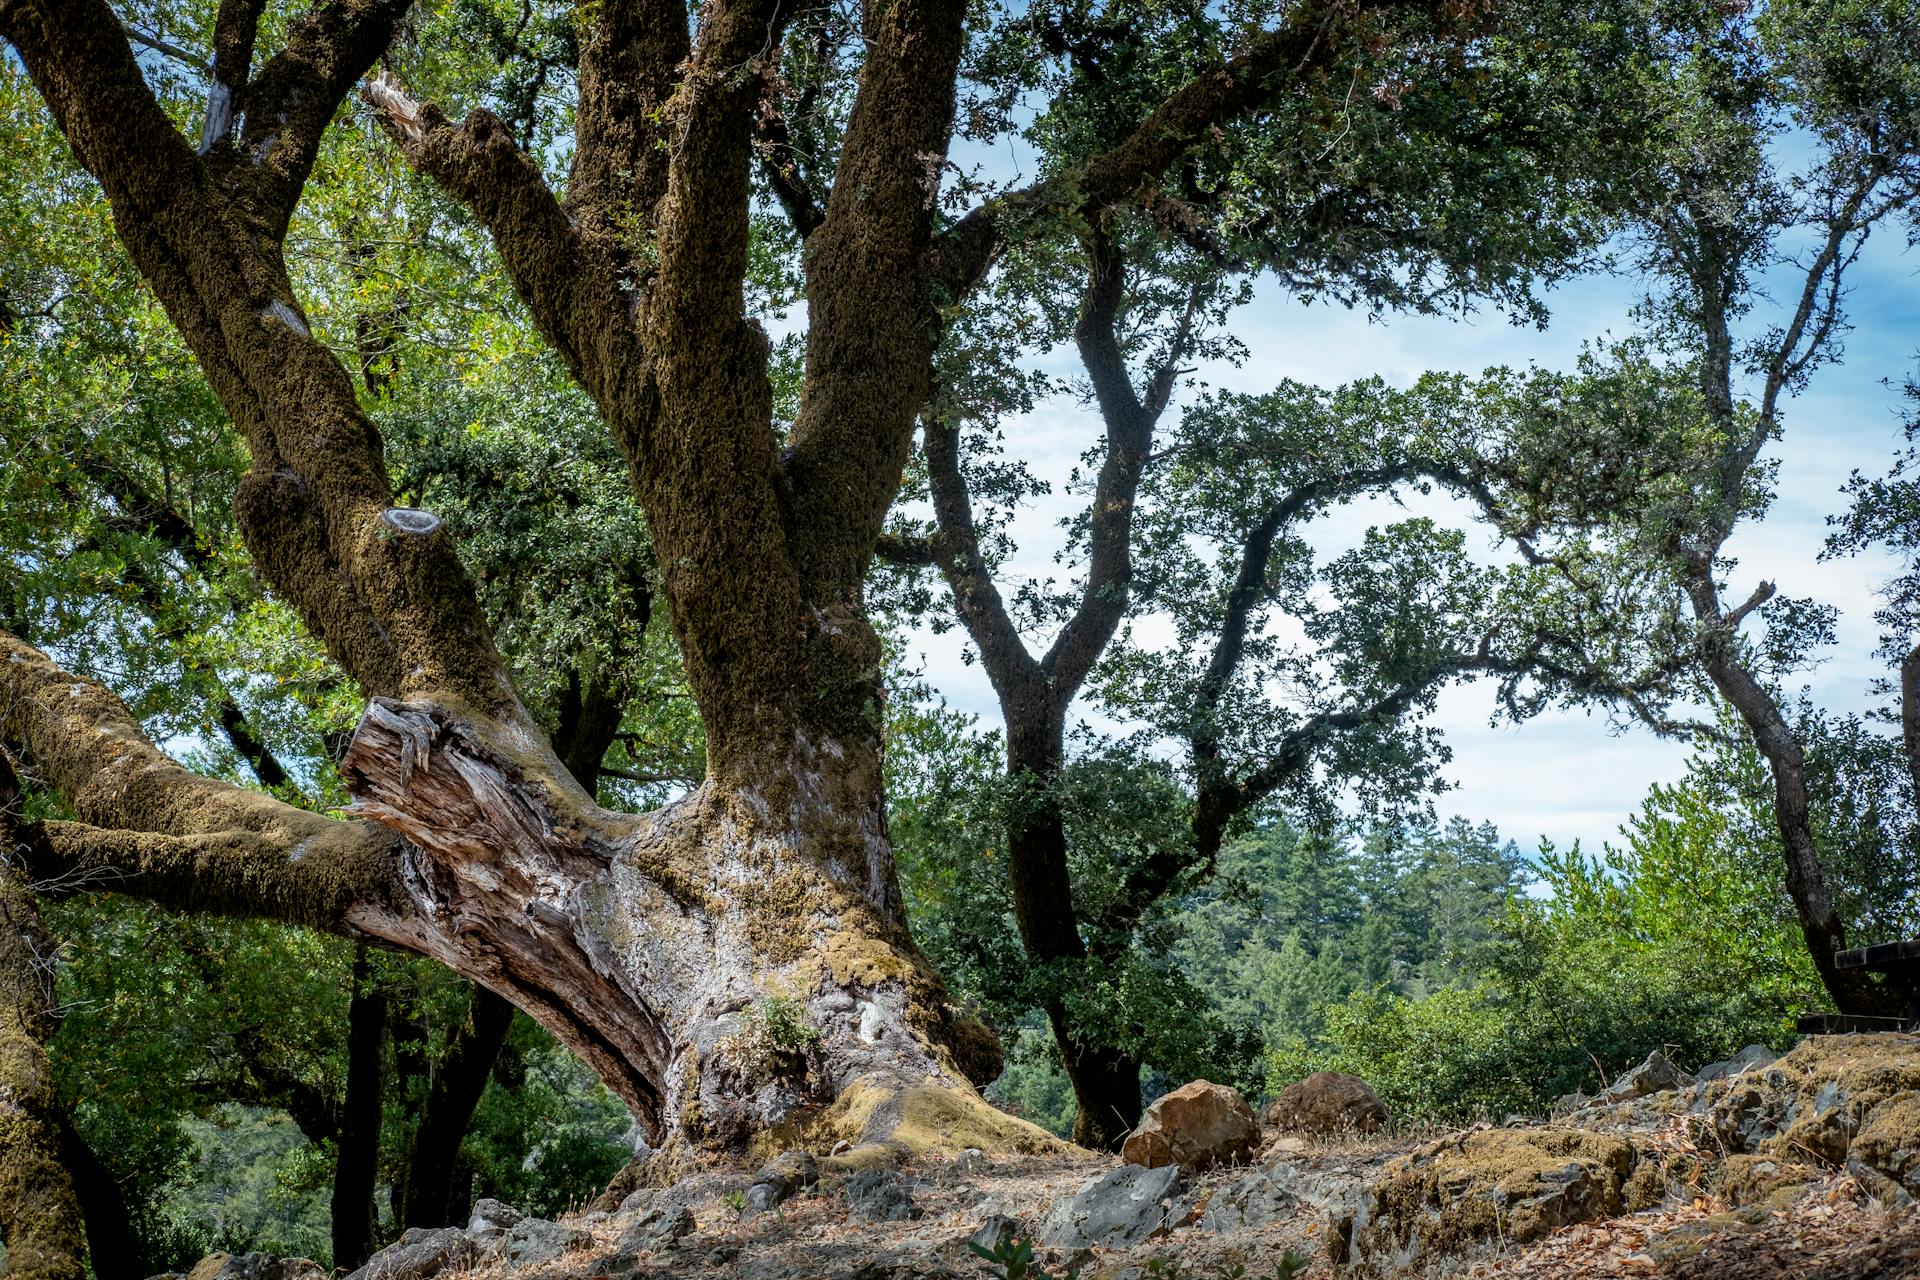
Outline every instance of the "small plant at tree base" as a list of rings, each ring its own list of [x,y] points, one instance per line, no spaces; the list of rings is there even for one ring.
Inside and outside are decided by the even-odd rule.
[[[804,1007],[799,1001],[771,995],[748,1006],[742,1011],[740,1028],[721,1043],[720,1050],[738,1070],[747,1076],[763,1076],[804,1066],[806,1054],[822,1040],[820,1032],[808,1022]]]
[[[748,1204],[745,1192],[739,1189],[734,1189],[724,1194],[721,1198],[722,1202],[734,1213],[736,1219],[744,1218]]]

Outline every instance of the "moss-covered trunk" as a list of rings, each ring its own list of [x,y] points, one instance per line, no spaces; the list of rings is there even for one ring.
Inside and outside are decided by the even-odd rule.
[[[937,1082],[962,1090],[997,1071],[997,1047],[984,1028],[956,1014],[904,929],[885,828],[877,736],[850,742],[795,734],[780,750],[738,748],[723,758],[758,764],[729,778],[717,774],[677,803],[645,815],[617,815],[591,806],[547,753],[490,722],[457,718],[440,706],[379,701],[369,710],[343,765],[360,812],[407,835],[416,852],[407,877],[418,911],[348,913],[359,927],[440,959],[519,1005],[585,1058],[632,1107],[659,1147],[740,1150],[764,1129],[831,1102],[853,1080],[870,1076],[890,1087]]]

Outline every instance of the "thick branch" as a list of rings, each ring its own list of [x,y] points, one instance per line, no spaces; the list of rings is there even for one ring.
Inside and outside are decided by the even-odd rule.
[[[1132,571],[1132,531],[1137,491],[1158,418],[1171,395],[1171,377],[1154,379],[1153,404],[1144,403],[1134,388],[1116,332],[1126,285],[1124,260],[1104,235],[1089,238],[1089,283],[1075,331],[1076,342],[1091,379],[1105,427],[1106,455],[1096,481],[1089,521],[1089,564],[1080,604],[1040,663],[1063,710],[1113,637],[1126,610]],[[1183,324],[1164,368],[1171,370],[1180,357],[1187,330]]]
[[[680,69],[690,54],[687,7],[678,0],[610,0],[593,8],[594,21],[582,47],[575,123],[575,150],[565,207],[592,241],[624,264],[631,245],[645,241],[652,231],[652,213],[665,194],[671,143],[664,122]]]
[[[474,212],[490,234],[513,283],[539,329],[583,387],[600,400],[637,354],[631,311],[620,291],[613,257],[590,247],[544,180],[536,161],[517,145],[502,122],[485,109],[477,109],[455,127],[435,105],[413,102],[390,77],[381,77],[365,86],[365,95],[414,168],[427,175]]]
[[[237,103],[249,81],[259,19],[266,0],[220,0],[215,20],[213,61],[207,68],[210,80],[208,105],[198,150],[204,156],[227,137],[234,121]]]
[[[868,49],[824,221],[809,237],[805,264],[808,290],[807,375],[786,469],[793,490],[798,568],[814,599],[836,602],[855,598],[909,455],[916,418],[927,400],[939,323],[925,267],[939,182],[951,133],[954,86],[964,42],[964,0],[900,0],[863,9],[863,33]]]
[[[451,692],[493,712],[511,707],[514,699],[469,584],[438,521],[396,521],[379,435],[334,354],[314,339],[296,306],[277,238],[311,157],[299,159],[306,130],[315,142],[362,63],[370,63],[399,9],[368,3],[332,4],[299,25],[260,83],[273,91],[248,105],[248,135],[274,117],[274,93],[288,94],[287,130],[257,164],[267,191],[228,181],[243,160],[227,154],[220,176],[191,151],[155,100],[111,10],[102,0],[12,0],[0,20],[66,138],[108,194],[121,238],[192,350],[249,447],[254,464],[235,497],[236,514],[254,560],[350,674],[374,691],[428,688]]]
[[[31,877],[56,887],[104,887],[177,906],[342,930],[352,907],[403,915],[410,909],[401,880],[402,842],[373,824],[332,820],[263,795],[192,773],[151,745],[120,701],[101,687],[58,670],[40,651],[0,632],[0,738],[24,746],[28,759],[81,820],[44,824],[45,839],[32,852]]]
[[[266,236],[276,243],[282,238],[312,168],[324,134],[347,97],[387,49],[412,0],[335,0],[315,7],[289,29],[285,47],[267,62],[246,89],[239,107],[245,122],[234,150],[218,158],[225,181],[251,197],[249,212]],[[225,35],[235,58],[241,45],[242,23],[236,21],[228,31],[216,30],[216,40]],[[227,73],[217,44],[215,68],[216,81]],[[238,0],[239,4],[259,8],[256,0]]]
[[[982,662],[1003,705],[1011,707],[1044,682],[1044,674],[1027,649],[997,587],[982,552],[959,459],[959,427],[946,421],[929,418],[924,427],[925,452],[939,533],[936,548],[940,564],[952,590],[958,612],[981,651]]]

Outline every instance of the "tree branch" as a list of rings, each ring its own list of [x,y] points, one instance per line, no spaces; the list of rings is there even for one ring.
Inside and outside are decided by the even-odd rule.
[[[582,47],[575,121],[575,149],[565,206],[591,243],[630,272],[628,246],[650,238],[655,210],[666,193],[671,150],[665,122],[681,68],[691,54],[687,7],[678,0],[610,0],[591,9],[595,19]]]
[[[486,227],[519,294],[541,332],[583,388],[603,403],[638,353],[631,308],[620,292],[614,258],[590,246],[548,187],[535,161],[514,142],[504,125],[488,111],[477,109],[455,127],[436,106],[412,101],[393,78],[385,75],[364,85],[363,92],[411,165],[468,207]]]
[[[1295,7],[1284,25],[1256,36],[1245,50],[1218,67],[1199,74],[1175,91],[1117,146],[1090,159],[1075,172],[1050,177],[977,206],[938,238],[933,248],[937,288],[950,300],[959,300],[976,287],[1020,228],[1037,216],[1071,207],[1090,222],[1104,208],[1131,199],[1220,125],[1259,109],[1324,62],[1338,49],[1336,25],[1341,17],[1390,6],[1390,0],[1310,0]]]
[[[823,223],[809,236],[805,265],[809,314],[805,381],[785,467],[793,498],[797,566],[810,595],[833,602],[854,600],[909,457],[915,422],[928,397],[939,321],[929,290],[924,256],[932,237],[933,211],[952,129],[954,89],[964,42],[965,0],[902,0],[863,8],[863,34],[868,48]]]
[[[335,821],[254,792],[192,773],[153,747],[122,703],[104,688],[59,670],[43,653],[0,632],[0,739],[21,745],[39,772],[81,820],[43,824],[43,838],[30,851],[29,874],[55,888],[103,887],[183,908],[282,921],[342,932],[353,907],[401,916],[413,911],[402,881],[403,844],[395,835],[369,823]]]
[[[1088,235],[1089,279],[1075,331],[1076,344],[1091,379],[1105,428],[1105,458],[1098,474],[1089,517],[1089,566],[1078,606],[1040,663],[1063,712],[1116,632],[1127,608],[1132,571],[1132,531],[1137,491],[1159,417],[1171,396],[1171,377],[1154,379],[1151,403],[1143,403],[1133,385],[1116,331],[1127,285],[1124,259],[1105,233]],[[1174,369],[1191,329],[1183,321],[1163,370]]]
[[[959,459],[959,427],[930,417],[923,428],[931,493],[939,531],[936,546],[938,561],[949,583],[959,615],[981,651],[982,662],[999,697],[1007,705],[1025,699],[1046,677],[1021,638],[983,556]]]

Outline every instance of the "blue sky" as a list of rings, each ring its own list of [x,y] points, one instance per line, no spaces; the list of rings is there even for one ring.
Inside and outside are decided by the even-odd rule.
[[[1875,592],[1894,562],[1882,556],[1821,562],[1826,517],[1845,505],[1840,490],[1852,470],[1882,473],[1902,444],[1900,383],[1915,370],[1920,343],[1920,250],[1908,246],[1905,227],[1883,227],[1853,270],[1845,362],[1819,371],[1809,390],[1786,408],[1784,436],[1770,452],[1780,463],[1777,501],[1763,522],[1740,529],[1727,548],[1739,560],[1727,592],[1737,602],[1762,578],[1776,581],[1782,595],[1814,597],[1839,608],[1838,643],[1805,678],[1822,705],[1837,711],[1862,710],[1873,702],[1869,685],[1886,671],[1873,654]],[[1638,286],[1631,276],[1597,275],[1574,280],[1548,294],[1552,319],[1545,331],[1516,326],[1491,311],[1464,320],[1398,316],[1379,321],[1335,307],[1306,306],[1270,285],[1233,322],[1251,352],[1243,367],[1209,366],[1198,376],[1215,385],[1249,392],[1265,390],[1281,377],[1329,385],[1376,374],[1403,385],[1431,368],[1472,372],[1497,364],[1569,367],[1586,340],[1629,333]],[[1444,692],[1436,717],[1455,753],[1439,810],[1493,823],[1529,851],[1543,838],[1593,847],[1610,838],[1654,783],[1678,778],[1687,750],[1639,729],[1619,732],[1598,715],[1551,711],[1522,726],[1490,725],[1493,687],[1477,681]],[[1014,523],[1021,553],[1005,568],[1005,578],[1059,576],[1060,519],[1078,505],[1062,483],[1084,450],[1099,439],[1095,418],[1064,399],[1007,424],[1007,447],[1053,485],[1054,495],[1034,502]],[[963,661],[964,634],[956,629],[940,637],[922,630],[911,639],[921,665],[951,703],[998,727],[997,708],[981,668]],[[1342,508],[1316,526],[1315,542],[1328,550],[1350,545],[1368,526],[1404,517],[1408,511],[1383,499]],[[1751,333],[1770,321],[1764,308],[1746,326]]]

